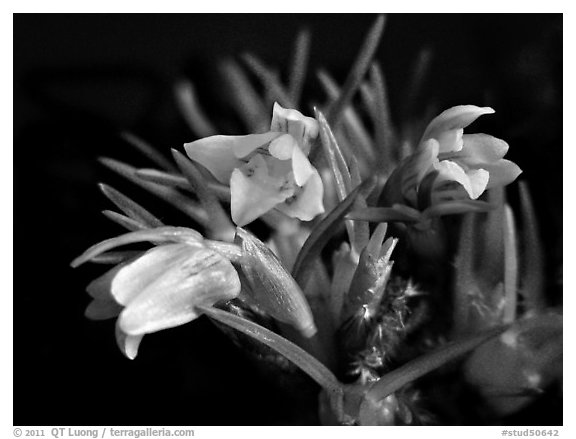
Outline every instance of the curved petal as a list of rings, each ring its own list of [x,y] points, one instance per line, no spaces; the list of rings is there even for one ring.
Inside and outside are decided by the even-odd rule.
[[[505,159],[502,159],[486,167],[490,175],[487,187],[489,189],[496,187],[503,187],[513,182],[523,172],[515,163]]]
[[[310,221],[318,215],[324,213],[323,198],[323,183],[317,171],[313,168],[313,172],[305,185],[292,197],[286,200],[284,203],[277,206],[278,209],[289,216],[297,218],[304,221]]]
[[[137,355],[139,346],[144,335],[129,335],[122,331],[119,324],[119,321],[117,321],[115,327],[115,331],[116,341],[118,346],[123,354],[129,359],[133,360]]]
[[[295,149],[299,149],[296,141],[294,137],[288,134],[283,134],[270,142],[268,149],[271,155],[276,158],[280,160],[288,160],[292,158],[294,148]]]
[[[152,283],[166,272],[175,262],[180,260],[185,256],[193,254],[195,250],[202,247],[195,247],[184,244],[168,244],[158,246],[153,248],[131,263],[124,266],[120,269],[114,277],[111,284],[111,294],[116,301],[124,306],[128,305]]]
[[[232,171],[242,165],[242,161],[239,159],[246,156],[261,146],[266,144],[279,135],[278,133],[269,133],[241,136],[227,136],[217,135],[201,139],[184,145],[188,157],[206,167],[220,183],[228,184]]]
[[[291,109],[285,109],[277,103],[274,103],[273,111],[273,115],[271,123],[271,131],[281,131],[289,134],[293,136],[304,150],[307,155],[309,151],[311,141],[318,136],[319,130],[318,122],[313,118],[305,116],[297,110]]]
[[[86,288],[87,293],[94,299],[103,301],[110,300],[114,299],[111,293],[112,282],[119,270],[126,265],[125,263],[123,264],[119,264],[109,270],[101,276],[91,281],[89,285]]]
[[[299,147],[295,147],[292,152],[292,169],[295,181],[297,185],[302,187],[315,172],[315,168],[311,164],[306,156]]]
[[[468,134],[463,136],[464,145],[461,151],[449,157],[454,160],[456,159],[469,167],[480,166],[489,163],[493,163],[504,157],[508,151],[509,146],[504,140],[485,134]]]
[[[283,202],[289,197],[293,195],[294,188],[294,184],[289,175],[276,177],[268,174],[268,167],[266,162],[261,155],[255,155],[251,161],[240,169],[235,169],[230,179],[231,197],[231,212],[232,220],[239,226],[246,225],[273,208],[278,204]]]
[[[448,160],[444,160],[433,167],[440,172],[435,181],[435,191],[440,192],[444,190],[453,190],[451,182],[456,182],[462,186],[470,198],[475,199],[484,191],[488,182],[489,175],[487,171],[481,169],[470,171],[466,173],[463,168],[456,163]]]
[[[440,145],[439,153],[443,153],[461,150],[463,145],[462,137],[463,133],[463,129],[469,125],[482,115],[494,113],[493,109],[489,107],[479,107],[472,105],[462,105],[453,107],[443,112],[429,123],[422,137],[421,142],[425,141],[432,138],[437,139]]]
[[[128,335],[141,335],[185,324],[195,319],[199,314],[196,310],[196,306],[212,306],[217,302],[230,300],[236,297],[240,291],[240,282],[236,271],[230,261],[211,249],[203,248],[194,248],[190,253],[183,255],[172,263],[154,282],[149,285],[136,297],[129,304],[120,315],[119,320],[120,329]]]

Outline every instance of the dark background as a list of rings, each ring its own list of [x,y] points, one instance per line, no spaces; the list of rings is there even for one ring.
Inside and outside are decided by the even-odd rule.
[[[73,271],[68,263],[88,246],[122,231],[98,213],[111,205],[98,191],[96,182],[105,181],[130,194],[145,205],[158,205],[149,196],[119,179],[97,163],[96,157],[106,155],[137,164],[146,165],[118,136],[119,130],[131,130],[166,152],[193,139],[175,106],[171,86],[181,75],[194,79],[206,110],[217,120],[231,116],[216,71],[218,60],[250,50],[269,64],[286,68],[297,31],[304,26],[312,30],[312,73],[322,65],[342,81],[374,15],[27,15],[14,15],[14,268],[14,425],[157,425],[295,424],[313,422],[297,414],[305,409],[292,394],[276,389],[219,331],[203,319],[184,326],[144,337],[138,358],[133,363],[122,356],[115,344],[112,322],[90,322],[82,315],[89,300],[84,286],[102,270],[103,266],[85,266]],[[394,120],[422,115],[430,104],[441,110],[456,104],[492,105],[497,112],[482,124],[487,132],[507,140],[511,146],[509,157],[520,165],[533,193],[546,246],[550,304],[562,302],[558,282],[562,261],[562,15],[445,15],[390,15],[378,55],[386,75]],[[518,424],[562,423],[561,407],[548,401],[506,420]],[[433,56],[422,91],[407,107],[405,97],[410,95],[409,77],[419,51],[429,47]],[[313,97],[317,95],[317,82],[310,72],[306,92]],[[187,221],[171,209],[159,204],[166,217]],[[514,203],[515,190],[509,196]]]

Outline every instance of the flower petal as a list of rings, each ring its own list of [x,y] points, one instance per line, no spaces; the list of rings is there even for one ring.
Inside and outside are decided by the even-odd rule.
[[[123,307],[113,300],[105,300],[93,299],[85,310],[85,315],[88,319],[95,320],[104,320],[116,317],[119,315],[123,308]]]
[[[486,168],[490,175],[487,187],[489,189],[496,187],[503,187],[513,182],[523,172],[515,163],[505,159],[502,159],[493,164],[486,166]]]
[[[180,260],[188,255],[193,254],[194,250],[202,247],[195,247],[185,244],[168,244],[158,246],[153,248],[134,261],[122,267],[114,277],[111,283],[111,293],[114,299],[119,303],[125,306],[129,305],[131,301],[141,293],[152,283],[170,269],[174,263]]]
[[[464,145],[461,151],[450,157],[450,159],[455,159],[471,167],[476,166],[480,166],[487,163],[493,163],[505,156],[510,146],[504,140],[485,134],[468,134],[463,136]]]
[[[228,184],[232,171],[236,168],[240,167],[242,163],[239,159],[249,154],[261,146],[269,142],[273,139],[278,136],[278,133],[269,133],[241,136],[225,136],[219,135],[207,137],[184,145],[188,157],[206,167],[220,183]]]
[[[316,119],[305,116],[297,110],[291,109],[285,109],[277,103],[274,103],[273,111],[273,115],[271,123],[271,131],[279,131],[287,133],[293,136],[304,150],[305,154],[309,153],[311,141],[317,137],[319,132],[319,127]]]
[[[290,198],[287,199],[284,203],[277,206],[277,209],[291,217],[294,217],[304,221],[310,221],[318,215],[324,212],[323,199],[323,183],[317,171],[313,168],[313,172],[305,185]]]
[[[482,115],[494,113],[493,109],[489,107],[479,107],[472,105],[463,105],[453,107],[443,112],[429,123],[420,142],[433,138],[439,141],[440,147],[439,152],[443,153],[462,150],[463,145],[462,137],[463,135],[463,129],[469,125]]]
[[[299,149],[298,144],[295,138],[288,134],[283,134],[270,142],[268,149],[271,155],[276,158],[280,160],[288,160],[292,158],[294,148],[295,149]]]
[[[294,180],[298,186],[303,187],[308,180],[316,171],[314,167],[311,164],[306,156],[299,147],[293,148],[292,161],[292,168],[294,176]]]
[[[236,297],[240,291],[240,282],[236,271],[230,262],[218,253],[210,249],[196,247],[174,259],[170,266],[165,266],[164,271],[132,300],[120,315],[119,320],[120,329],[128,335],[139,335],[150,333],[184,324],[193,320],[199,315],[195,306],[211,306],[221,300],[226,301]]]
[[[473,170],[466,173],[463,168],[456,163],[448,160],[444,160],[433,166],[440,172],[435,182],[435,192],[441,192],[445,190],[453,190],[451,182],[459,183],[463,187],[470,198],[474,199],[478,198],[485,189],[488,182],[489,176],[488,171],[481,169]]]
[[[95,300],[112,300],[114,299],[111,293],[111,288],[112,282],[114,278],[121,268],[127,264],[118,264],[113,268],[109,270],[101,276],[91,281],[89,285],[86,288],[87,293]]]
[[[144,335],[129,335],[122,331],[119,324],[119,321],[117,321],[115,327],[115,331],[116,341],[118,346],[124,355],[129,359],[133,360],[137,355],[139,346]]]
[[[231,195],[231,216],[235,224],[242,226],[249,223],[270,210],[280,203],[284,202],[287,198],[293,195],[294,185],[290,176],[283,176],[277,177],[268,175],[268,167],[264,159],[261,155],[257,155],[252,158],[250,162],[239,169],[234,170],[230,179]]]

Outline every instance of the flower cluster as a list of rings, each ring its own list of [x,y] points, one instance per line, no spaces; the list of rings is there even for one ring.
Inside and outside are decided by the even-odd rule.
[[[181,210],[206,231],[168,226],[133,200],[106,186],[104,192],[122,212],[104,212],[130,232],[94,245],[72,263],[74,267],[88,261],[116,264],[86,288],[92,299],[85,314],[96,321],[116,317],[116,335],[121,350],[133,360],[143,335],[185,324],[205,315],[250,352],[259,360],[277,368],[287,359],[322,386],[318,409],[320,422],[359,425],[415,425],[433,422],[435,405],[447,404],[464,409],[453,393],[419,386],[416,379],[471,351],[463,367],[465,378],[492,409],[505,414],[519,409],[526,401],[495,399],[490,390],[518,386],[519,392],[540,390],[559,377],[552,364],[562,350],[552,339],[561,331],[561,316],[545,307],[534,216],[526,190],[521,193],[526,235],[518,246],[511,208],[504,202],[503,189],[517,179],[522,170],[506,158],[508,143],[486,134],[464,134],[464,130],[482,115],[495,113],[491,108],[466,105],[449,108],[433,119],[411,145],[391,128],[381,71],[372,66],[369,79],[363,79],[383,25],[381,17],[375,24],[342,92],[326,74],[320,75],[330,99],[316,107],[312,118],[296,110],[303,73],[287,88],[259,62],[249,58],[257,76],[264,79],[265,97],[255,92],[235,65],[228,72],[236,87],[237,106],[250,114],[243,118],[250,127],[243,136],[220,135],[206,120],[190,85],[178,87],[180,103],[199,139],[183,145],[188,157],[174,150],[177,167],[157,159],[160,169],[142,170],[108,159],[103,163]],[[371,133],[351,98],[358,89],[374,125]],[[114,251],[119,246],[145,242],[153,244],[147,251]],[[518,247],[522,248],[527,269],[519,281]],[[448,393],[447,400],[425,406],[428,397]],[[490,349],[500,352],[507,364],[496,365]],[[450,371],[433,385],[450,385]],[[444,221],[444,215],[462,215],[461,222]],[[257,236],[263,227],[270,231],[266,243]],[[460,239],[457,251],[450,250],[451,237]],[[407,154],[398,153],[399,144],[408,144]],[[266,133],[255,127],[270,126]]]

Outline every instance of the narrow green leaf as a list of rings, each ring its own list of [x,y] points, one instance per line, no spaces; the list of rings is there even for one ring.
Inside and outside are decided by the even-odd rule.
[[[196,91],[192,83],[185,79],[181,79],[175,84],[174,91],[178,107],[183,118],[193,133],[200,138],[207,137],[217,134],[218,132],[204,112],[199,103]]]
[[[116,265],[142,254],[142,251],[112,251],[101,254],[92,258],[91,261],[92,263]]]
[[[358,156],[363,163],[372,164],[376,156],[374,152],[374,148],[373,141],[360,116],[353,106],[349,105],[343,111],[343,131],[349,139],[350,145],[343,144],[347,148],[347,157],[354,156]],[[332,77],[326,71],[320,70],[318,73],[318,78],[325,91],[329,98],[330,102],[336,101],[340,93],[340,89]]]
[[[159,242],[180,242],[187,243],[191,245],[202,245],[203,238],[201,234],[192,229],[181,227],[172,227],[166,226],[153,229],[140,230],[132,232],[109,239],[96,244],[91,247],[78,257],[71,262],[71,266],[75,268],[97,256],[107,251],[117,247],[129,244],[148,241],[156,243]]]
[[[371,186],[372,181],[367,181],[353,191],[313,228],[309,236],[303,245],[298,255],[292,272],[295,280],[302,286],[306,285],[309,276],[312,274],[314,265],[312,261],[318,257],[324,247],[330,239],[337,231],[341,220],[352,207],[357,196]]]
[[[206,185],[202,175],[191,160],[190,160],[177,150],[173,149],[172,154],[178,166],[190,184],[193,188],[210,220],[207,226],[210,236],[218,238],[227,241],[232,241],[235,232],[235,228],[230,219],[229,215],[225,212],[216,195],[211,188]]]
[[[141,230],[149,228],[147,226],[131,218],[116,212],[108,210],[102,211],[103,215],[112,221],[118,224],[131,231]]]
[[[374,425],[375,417],[375,413],[370,409],[380,401],[409,383],[420,377],[473,350],[487,341],[503,333],[509,327],[498,327],[465,339],[449,343],[434,352],[427,354],[413,360],[385,375],[376,382],[374,384],[366,394],[360,406],[359,417],[360,425]]]
[[[377,223],[388,222],[416,222],[420,220],[420,217],[410,213],[403,212],[394,207],[393,208],[389,208],[367,207],[362,209],[355,210],[349,213],[346,217],[348,219],[360,221],[377,222]]]
[[[305,351],[291,342],[271,331],[247,319],[219,309],[206,307],[197,307],[212,319],[229,326],[261,342],[287,358],[317,382],[328,394],[337,396],[343,393],[342,385],[327,367]]]
[[[193,189],[186,178],[180,175],[173,174],[162,171],[155,169],[137,169],[135,172],[138,177],[144,180],[152,182],[161,185],[175,188],[185,190],[189,192],[193,191]]]
[[[160,185],[144,180],[137,176],[136,172],[136,168],[116,160],[108,158],[100,158],[99,161],[105,166],[134,183],[157,196],[177,209],[181,211],[200,224],[205,227],[209,224],[209,217],[199,204],[172,188]]]
[[[371,67],[370,72],[370,80],[374,97],[374,113],[372,117],[375,127],[375,138],[376,148],[379,159],[379,165],[377,169],[383,168],[385,174],[389,174],[392,170],[394,164],[393,155],[395,144],[395,135],[390,114],[388,95],[385,83],[384,77],[378,63],[374,62]]]
[[[302,90],[304,85],[307,69],[309,57],[311,36],[309,31],[305,29],[299,32],[296,40],[293,57],[290,70],[288,84],[288,92],[291,100],[295,105],[297,107],[301,97]]]
[[[528,188],[526,183],[522,181],[519,183],[520,195],[520,200],[523,231],[522,236],[523,260],[523,265],[521,287],[521,292],[524,297],[527,309],[535,311],[541,310],[545,306],[544,293],[544,252],[542,242],[539,233],[539,227],[538,222]]]
[[[505,205],[505,215],[503,228],[504,238],[504,292],[505,300],[503,320],[504,323],[512,323],[516,317],[518,285],[518,261],[517,252],[516,235],[513,212],[509,205]]]
[[[109,185],[101,183],[99,187],[105,196],[109,199],[121,210],[129,217],[148,227],[159,227],[163,226],[163,222],[147,210],[131,199]]]
[[[289,94],[285,89],[279,78],[277,73],[268,68],[262,61],[255,56],[250,54],[244,54],[243,58],[246,64],[259,79],[262,83],[271,101],[277,101],[281,106],[289,108],[294,108],[295,106]]]
[[[429,218],[447,215],[460,214],[476,212],[489,212],[497,207],[488,202],[477,200],[454,200],[452,201],[448,201],[437,204],[430,207],[423,212],[423,216]]]
[[[236,62],[229,60],[221,64],[221,71],[228,86],[228,90],[232,100],[232,104],[238,114],[251,132],[261,132],[269,128],[270,115],[271,111],[269,111],[259,95],[256,91],[243,70]]]
[[[477,254],[477,248],[474,242],[476,235],[475,223],[476,215],[469,213],[464,215],[460,230],[457,253],[455,259],[455,270],[453,295],[454,309],[454,326],[453,331],[456,335],[465,333],[469,322],[470,300],[470,295],[474,290],[476,283],[473,270],[475,258]]]
[[[121,132],[120,137],[143,154],[145,156],[153,162],[162,168],[170,172],[176,171],[175,167],[168,159],[158,152],[155,148],[145,141],[132,133],[128,132]]]
[[[330,107],[327,114],[327,118],[331,125],[337,125],[342,115],[343,111],[349,103],[362,81],[371,63],[381,38],[384,29],[385,17],[380,15],[370,30],[360,50],[359,54],[352,67],[344,84],[343,89],[339,97]]]

